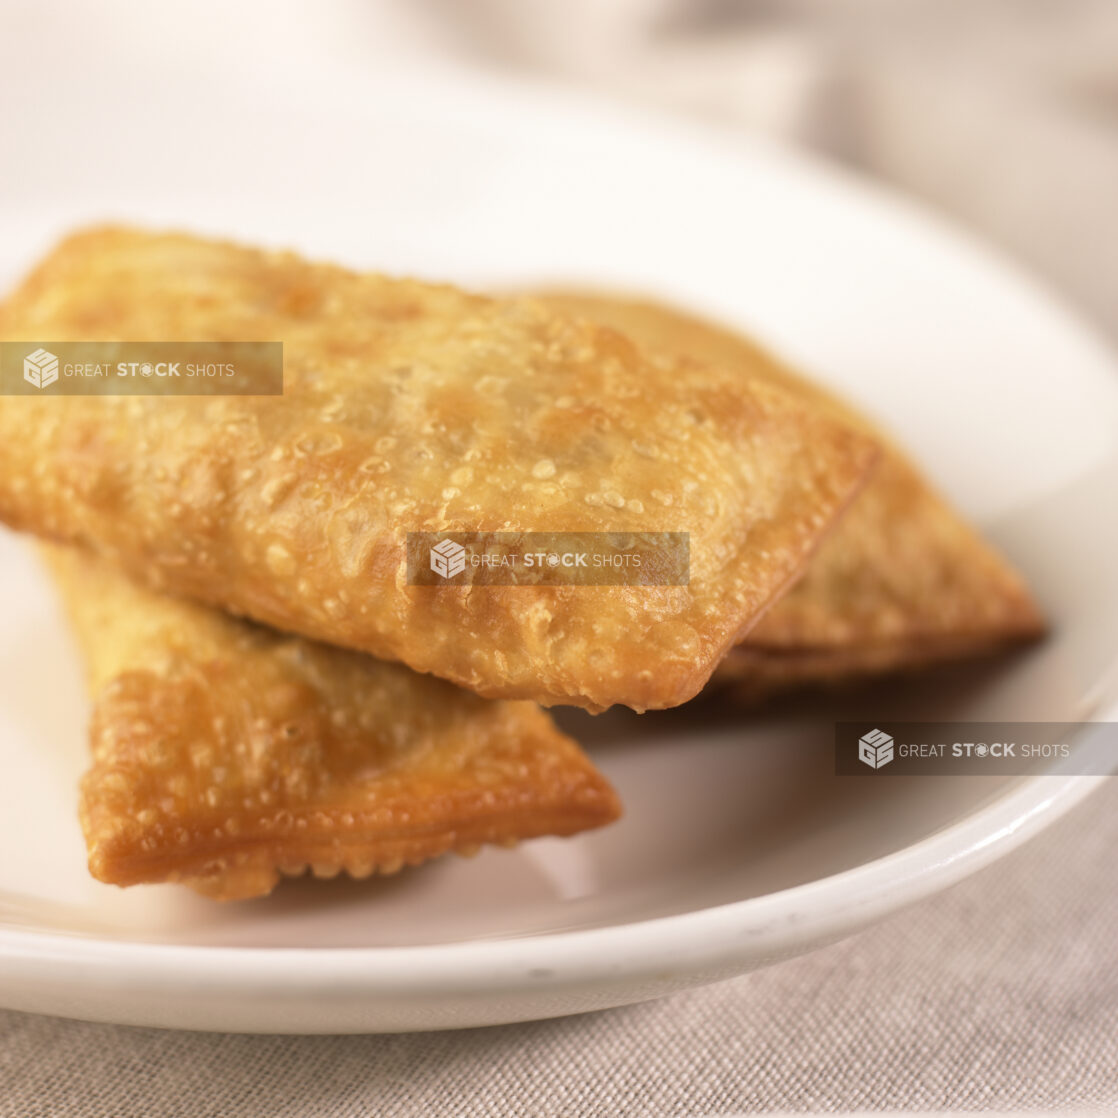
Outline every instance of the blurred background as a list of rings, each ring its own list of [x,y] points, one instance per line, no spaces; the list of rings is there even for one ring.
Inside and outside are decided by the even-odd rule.
[[[1111,0],[560,0],[536,4],[520,0],[425,0],[414,7],[441,32],[445,49],[476,63],[516,67],[757,130],[809,147],[889,182],[973,226],[1048,277],[1118,337],[1118,4]]]
[[[112,0],[86,5],[47,0],[0,0],[0,127],[10,140],[33,128],[49,161],[49,117],[89,98],[102,106],[106,84],[142,105],[146,86],[176,75],[197,89],[247,90],[281,82],[311,99],[370,70],[411,69],[431,76],[465,70],[505,71],[692,116],[800,145],[899,188],[977,231],[1038,273],[1118,340],[1118,4],[1113,0],[328,0],[315,4],[293,0],[145,4]],[[94,136],[113,121],[103,113],[88,123]]]

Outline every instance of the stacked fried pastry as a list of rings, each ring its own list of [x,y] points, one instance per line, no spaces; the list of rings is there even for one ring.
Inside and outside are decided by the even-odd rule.
[[[93,765],[82,783],[80,811],[94,876],[118,884],[177,880],[220,899],[264,895],[283,873],[389,872],[445,852],[597,827],[620,815],[616,793],[540,706],[665,708],[691,700],[714,675],[748,698],[777,686],[845,677],[988,649],[1037,634],[1042,623],[1019,577],[929,490],[912,467],[857,416],[738,338],[658,307],[585,296],[483,298],[446,287],[370,275],[184,235],[100,228],[66,239],[0,308],[0,340],[283,342],[283,396],[11,396],[0,401],[0,521],[52,541],[45,551],[90,666]],[[411,585],[405,575],[408,532],[687,532],[691,573],[686,585]]]
[[[584,293],[549,293],[542,298],[561,312],[585,316],[623,331],[650,350],[686,356],[737,372],[740,376],[779,387],[878,442],[882,454],[867,483],[820,546],[799,581],[770,609],[719,665],[714,679],[732,688],[739,698],[752,700],[797,685],[831,683],[999,650],[1041,636],[1045,625],[1022,578],[934,490],[890,439],[849,405],[797,374],[750,340],[685,313],[648,302]]]

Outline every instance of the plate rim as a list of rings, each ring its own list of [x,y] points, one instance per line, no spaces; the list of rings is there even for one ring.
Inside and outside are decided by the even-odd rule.
[[[367,989],[398,987],[402,968],[415,966],[403,986],[416,993],[444,990],[449,967],[458,979],[455,989],[501,990],[494,981],[523,981],[522,966],[537,963],[543,947],[553,954],[549,975],[533,975],[539,987],[560,985],[613,965],[603,961],[602,940],[627,937],[628,974],[636,978],[643,969],[672,970],[680,965],[679,940],[707,923],[706,936],[691,939],[685,967],[731,962],[741,948],[741,932],[752,925],[751,953],[787,930],[789,922],[799,924],[821,894],[843,892],[844,904],[831,908],[834,939],[873,920],[881,909],[891,913],[957,882],[1002,857],[1050,825],[1110,778],[1106,775],[1039,775],[1025,778],[982,809],[917,842],[847,870],[759,896],[675,914],[593,928],[402,947],[246,947],[119,940],[0,926],[0,976],[15,959],[55,967],[83,967],[91,963],[123,965],[122,974],[152,967],[172,990],[198,979],[166,964],[206,962],[243,980],[267,977],[275,992],[297,990],[335,976],[337,968]],[[757,916],[784,907],[783,915],[758,925]],[[461,964],[469,962],[476,984],[462,981]],[[801,927],[799,934],[818,939],[818,926]],[[1118,706],[1099,721],[1118,720]],[[559,966],[576,967],[578,974],[562,973]],[[54,980],[64,982],[68,975],[56,970]]]

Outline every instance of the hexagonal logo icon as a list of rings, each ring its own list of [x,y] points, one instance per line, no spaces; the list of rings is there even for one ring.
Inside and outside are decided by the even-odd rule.
[[[894,758],[894,738],[879,729],[875,729],[860,737],[858,756],[863,763],[876,770],[891,762]]]
[[[444,578],[452,578],[465,569],[466,561],[466,548],[450,540],[445,540],[431,548],[430,557],[430,569]]]
[[[36,387],[41,389],[47,387],[58,379],[58,358],[44,349],[39,348],[24,359],[23,367],[25,380]]]

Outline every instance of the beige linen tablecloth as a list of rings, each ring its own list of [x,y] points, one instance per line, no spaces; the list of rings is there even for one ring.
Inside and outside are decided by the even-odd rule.
[[[442,1115],[543,1118],[633,1115],[704,1115],[748,1110],[1118,1108],[1118,781],[1109,780],[1083,806],[1000,864],[844,943],[736,980],[644,1005],[539,1023],[469,1031],[377,1037],[273,1037],[197,1034],[85,1024],[16,1013],[0,1013],[0,1114],[7,1118],[156,1118],[256,1118]]]

